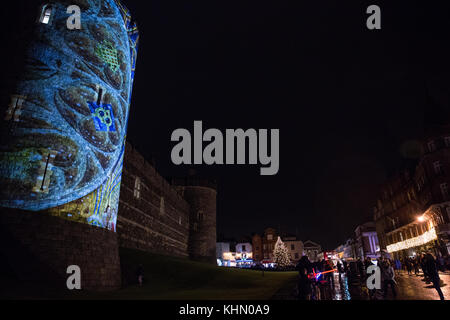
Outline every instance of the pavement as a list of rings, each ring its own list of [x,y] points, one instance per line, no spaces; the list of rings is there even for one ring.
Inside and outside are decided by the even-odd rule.
[[[397,300],[439,300],[439,296],[436,290],[432,285],[432,283],[427,283],[422,280],[424,280],[423,273],[419,273],[418,275],[411,274],[410,276],[406,271],[397,272],[396,280],[397,284],[397,291],[398,293]],[[441,289],[443,293],[446,300],[450,300],[450,271],[440,272],[441,285]],[[388,297],[388,299],[393,299],[391,293]]]
[[[422,271],[417,275],[413,274],[409,275],[406,271],[397,271],[395,279],[397,284],[396,287],[397,297],[394,298],[390,289],[388,291],[388,295],[386,300],[439,300],[439,296],[436,290],[431,283],[425,283]],[[317,287],[316,297],[320,300],[369,300],[369,295],[367,289],[363,286],[350,283],[346,275],[334,273],[334,286],[325,284]],[[272,299],[279,300],[295,300],[297,292],[295,284],[291,283],[276,293]],[[441,284],[441,289],[446,300],[450,300],[450,271],[440,272]],[[375,298],[382,300],[383,296],[381,291],[377,291]]]

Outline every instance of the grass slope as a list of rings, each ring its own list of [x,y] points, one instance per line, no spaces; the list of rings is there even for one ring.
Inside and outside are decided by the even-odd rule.
[[[106,299],[195,299],[215,300],[230,299],[270,299],[280,288],[296,280],[297,272],[264,272],[264,277],[261,271],[248,270],[231,268],[225,268],[179,258],[151,254],[129,249],[121,249],[120,253],[123,271],[128,274],[124,277],[134,280],[134,272],[139,264],[144,265],[144,284],[141,288],[135,284],[131,284],[118,291],[105,293],[87,293],[79,292],[73,296],[83,298]]]
[[[140,251],[120,248],[121,265],[123,276],[123,288],[119,290],[108,292],[71,291],[48,286],[43,282],[30,283],[22,282],[12,276],[11,272],[0,272],[0,299],[71,299],[81,299],[85,300],[98,299],[133,299],[178,300],[244,300],[269,299],[280,289],[290,285],[296,280],[297,272],[265,272],[250,270],[220,267],[210,264],[196,262],[186,259],[152,254]],[[136,270],[139,264],[144,265],[144,284],[141,288],[137,285]]]

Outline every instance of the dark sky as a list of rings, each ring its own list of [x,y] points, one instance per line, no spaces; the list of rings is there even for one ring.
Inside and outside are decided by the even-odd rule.
[[[298,233],[302,240],[310,239],[331,250],[350,237],[357,225],[371,218],[370,210],[376,199],[378,187],[390,172],[402,163],[402,146],[421,135],[424,125],[424,113],[427,103],[425,84],[433,100],[442,108],[449,108],[449,8],[413,1],[282,1],[126,0],[126,4],[139,24],[141,37],[127,139],[147,158],[155,157],[157,169],[166,177],[186,175],[190,167],[173,165],[170,159],[172,131],[178,128],[192,129],[194,120],[202,120],[204,128],[280,128],[280,172],[274,176],[259,176],[259,166],[195,166],[197,175],[219,180],[217,226],[218,233],[236,237],[245,236],[271,226],[286,232]],[[366,28],[366,8],[372,4],[380,5],[382,12],[382,30],[371,31]],[[4,32],[16,28],[14,14],[7,10]],[[6,43],[10,48],[17,45],[11,38]]]
[[[338,1],[200,1],[129,1],[125,4],[134,12],[141,31],[141,40],[129,126],[129,140],[147,157],[155,156],[158,170],[165,176],[182,176],[188,172],[189,167],[172,165],[170,158],[172,131],[179,127],[193,130],[193,120],[202,120],[204,128],[280,128],[280,172],[275,176],[259,176],[259,166],[195,166],[198,175],[217,179],[219,183],[217,223],[218,233],[238,237],[258,232],[269,226],[293,233],[297,230],[301,239],[316,241],[331,250],[351,236],[357,225],[371,218],[371,208],[375,201],[379,186],[390,172],[402,163],[401,146],[422,134],[427,85],[431,97],[443,108],[449,108],[449,91],[448,8],[427,6],[409,1],[376,1],[382,11],[382,30],[370,31],[366,28],[366,7],[374,2]]]

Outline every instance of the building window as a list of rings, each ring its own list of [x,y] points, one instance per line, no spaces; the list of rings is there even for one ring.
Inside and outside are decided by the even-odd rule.
[[[49,191],[50,179],[53,173],[52,169],[53,165],[57,152],[55,151],[50,151],[47,155],[43,156],[40,162],[40,166],[38,174],[36,181],[36,185],[32,189],[33,192],[46,193]]]
[[[141,182],[140,178],[138,177],[135,178],[134,191],[134,196],[136,199],[140,199]]]
[[[246,246],[244,245],[242,245],[242,251],[245,252],[246,250]]]
[[[197,213],[197,219],[198,221],[202,221],[203,219],[203,211],[201,210],[200,209]]]
[[[182,220],[181,215],[178,220],[178,224],[181,225],[182,225]]]
[[[292,251],[296,249],[295,248],[294,244],[291,244],[291,249]]]
[[[198,230],[198,226],[197,223],[194,223],[193,226],[193,230],[196,231]]]
[[[442,195],[445,198],[447,198],[449,194],[448,189],[448,185],[447,183],[444,183],[440,184],[440,187]]]
[[[449,220],[450,220],[450,207],[447,207],[446,210]]]
[[[440,161],[435,161],[433,164],[435,174],[441,174],[442,172],[442,165]]]
[[[12,95],[11,97],[11,101],[7,110],[6,113],[4,120],[8,121],[11,120],[18,122],[19,118],[22,113],[22,107],[23,103],[26,98],[26,96],[16,95]]]
[[[273,240],[273,235],[272,234],[268,234],[267,236],[267,240]]]
[[[295,259],[299,259],[299,255],[296,251],[295,255]]]
[[[41,7],[41,11],[40,15],[39,22],[45,24],[49,24],[52,12],[52,7],[49,5],[45,5]]]
[[[392,202],[393,210],[397,210],[397,206],[396,201],[393,200]]]
[[[400,239],[400,241],[403,241],[403,236],[402,232],[399,233]]]
[[[428,145],[428,149],[431,153],[432,152],[436,150],[436,146],[434,140],[430,140],[432,141],[429,141],[427,145]]]
[[[391,225],[392,223],[392,228],[395,229],[396,228],[395,219],[391,219],[390,217]]]
[[[161,196],[160,201],[160,214],[163,214],[161,215],[165,214],[165,204],[164,197]]]
[[[450,147],[450,136],[444,138],[445,144],[447,147]]]

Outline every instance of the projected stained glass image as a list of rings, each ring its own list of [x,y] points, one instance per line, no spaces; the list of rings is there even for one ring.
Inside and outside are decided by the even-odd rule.
[[[127,9],[116,0],[87,0],[83,1],[55,1],[41,7],[41,17],[37,20],[34,37],[28,50],[25,71],[10,98],[10,103],[5,114],[2,134],[6,143],[0,146],[0,206],[35,211],[45,211],[64,218],[115,230],[127,125],[138,43],[138,30]],[[70,15],[67,11],[68,5],[79,5],[81,12],[81,29],[70,30],[67,26],[67,20]]]

